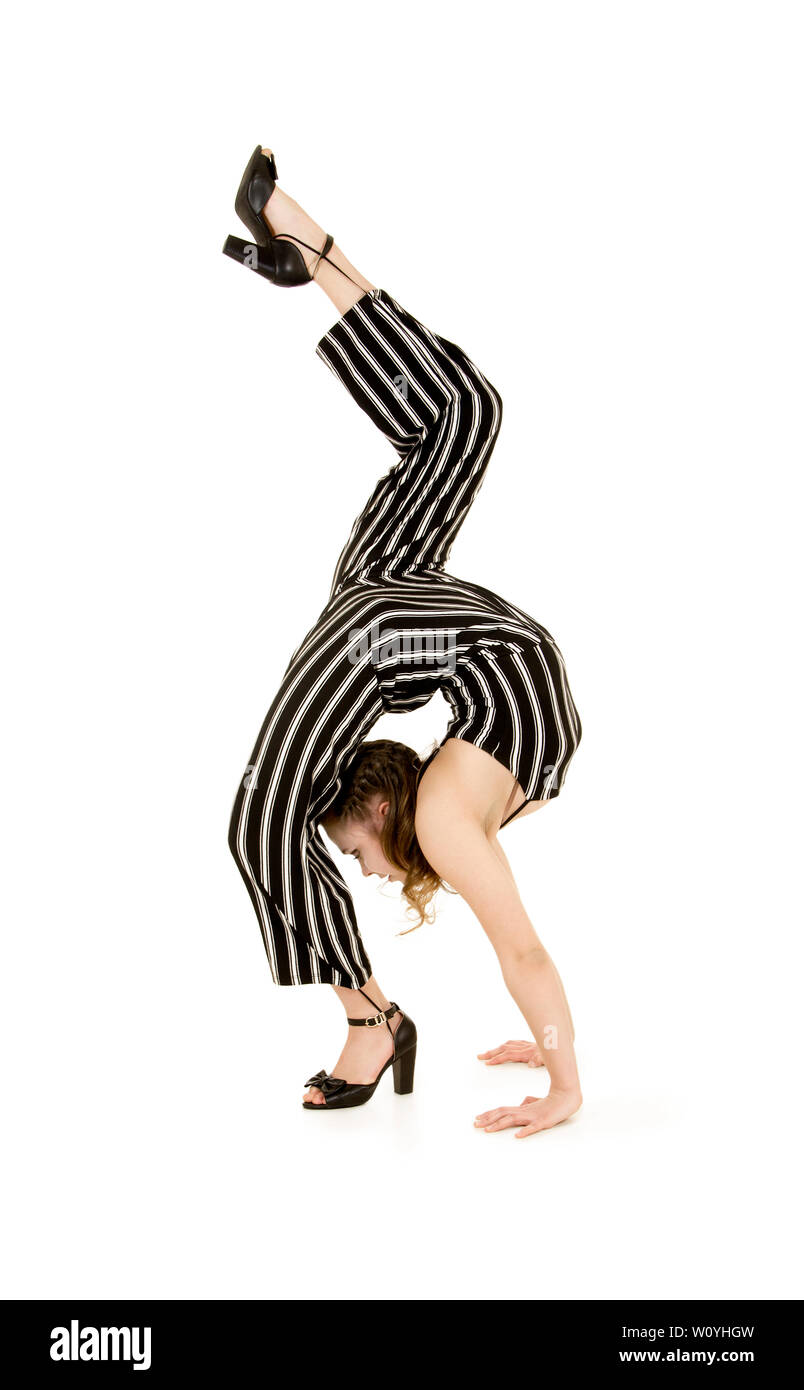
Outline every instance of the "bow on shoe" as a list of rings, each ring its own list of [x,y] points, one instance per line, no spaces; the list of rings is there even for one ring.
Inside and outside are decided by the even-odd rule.
[[[348,1084],[345,1080],[331,1076],[322,1069],[321,1071],[304,1083],[308,1087],[314,1087],[320,1090],[325,1097],[331,1096],[337,1093]]]

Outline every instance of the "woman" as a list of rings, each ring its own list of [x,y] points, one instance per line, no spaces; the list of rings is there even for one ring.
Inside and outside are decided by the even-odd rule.
[[[253,240],[228,237],[223,251],[278,286],[318,282],[341,314],[316,351],[394,447],[399,459],[377,484],[340,555],[326,608],[294,654],[257,740],[235,802],[228,839],[256,910],[273,978],[278,985],[328,983],[336,990],[351,1026],[333,1073],[321,1072],[307,1080],[306,1109],[338,1109],[367,1102],[386,1069],[392,1065],[396,1092],[412,1091],[416,1049],[416,1027],[374,980],[348,889],[317,829],[321,825],[340,851],[357,857],[364,873],[402,882],[404,896],[422,921],[442,879],[465,898],[485,929],[499,959],[506,985],[539,1043],[510,1043],[483,1056],[490,1064],[513,1059],[548,1068],[550,1094],[483,1113],[474,1122],[488,1132],[514,1126],[520,1138],[564,1121],[582,1105],[572,1021],[559,975],[526,914],[497,834],[505,825],[556,798],[582,733],[561,653],[549,632],[518,608],[487,590],[443,572],[451,546],[482,481],[501,424],[501,397],[459,346],[431,332],[389,294],[362,277],[320,227],[278,185],[274,154],[258,146],[245,170],[235,205]],[[405,744],[365,738],[383,712],[412,710],[439,689],[453,710],[445,739],[423,764]]]

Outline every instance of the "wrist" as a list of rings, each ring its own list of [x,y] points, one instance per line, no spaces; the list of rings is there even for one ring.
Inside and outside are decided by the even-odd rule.
[[[581,1104],[583,1099],[579,1082],[561,1085],[551,1084],[548,1094],[552,1097],[573,1101],[578,1106]]]

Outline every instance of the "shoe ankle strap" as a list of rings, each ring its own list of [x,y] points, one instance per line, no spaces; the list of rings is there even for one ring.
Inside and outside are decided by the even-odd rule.
[[[318,254],[316,262],[309,272],[312,280],[314,278],[317,270],[322,259],[328,259],[327,254],[334,243],[334,238],[331,234],[327,234],[324,245]]]
[[[392,1002],[390,1006],[387,1010],[378,1012],[376,1015],[364,1018],[354,1018],[348,1017],[346,1022],[350,1025],[357,1026],[377,1027],[400,1012],[397,1004]]]
[[[324,260],[358,288],[364,291],[364,288],[347,273],[334,263],[327,254],[334,244],[334,238],[331,234],[327,234],[324,246],[319,251],[308,243],[290,233],[278,233],[272,240],[288,239],[293,241],[309,250],[316,252],[316,259],[313,269],[309,272],[311,280],[314,278],[322,259]]]

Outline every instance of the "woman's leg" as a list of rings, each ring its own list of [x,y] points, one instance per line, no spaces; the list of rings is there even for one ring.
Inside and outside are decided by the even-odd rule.
[[[393,1042],[388,1026],[394,1033],[399,1025],[402,1015],[398,1013],[387,1024],[375,1027],[347,1027],[347,1040],[331,1074],[352,1083],[368,1083],[373,1081],[380,1069],[393,1053]],[[332,987],[343,1006],[347,1018],[368,1017],[391,1006],[372,975],[363,988],[365,992],[336,986]],[[325,1101],[319,1088],[310,1087],[303,1098],[319,1105]],[[376,1003],[376,1009],[372,1007],[366,996]]]
[[[315,265],[318,251],[324,246],[327,233],[277,184],[262,214],[272,236],[290,234],[306,244],[298,247],[309,270]],[[319,261],[313,277],[343,315],[364,293],[377,287],[362,276],[347,259],[336,243],[326,255],[334,265]],[[346,275],[357,281],[357,285],[352,284]],[[340,267],[347,275],[341,274],[336,267]]]
[[[272,236],[284,235],[298,238],[300,251],[317,284],[322,288],[342,315],[367,292],[377,288],[351,264],[336,243],[329,249],[327,261],[318,259],[317,251],[324,246],[327,234],[282,187],[277,184],[262,214]],[[338,1076],[351,1083],[367,1083],[374,1080],[379,1070],[392,1054],[394,1041],[385,1025],[375,1028],[347,1028],[347,1040],[331,1074]],[[333,985],[347,1017],[366,1017],[390,1007],[390,1003],[372,975],[363,987],[364,992]],[[303,1097],[317,1104],[325,1103],[319,1088],[310,1087]],[[401,1020],[401,1013],[388,1022],[394,1033]],[[377,1005],[373,1010],[367,995]]]
[[[570,1117],[583,1103],[573,1043],[573,1026],[559,974],[526,913],[507,863],[492,845],[510,789],[510,773],[481,750],[457,740],[448,741],[422,777],[418,795],[416,829],[421,849],[437,873],[466,900],[483,926],[498,957],[506,986],[523,1014],[540,1048],[552,1085],[545,1099],[526,1098],[522,1105],[503,1107],[477,1117],[476,1124],[489,1131],[518,1125],[518,1138],[550,1127]]]

